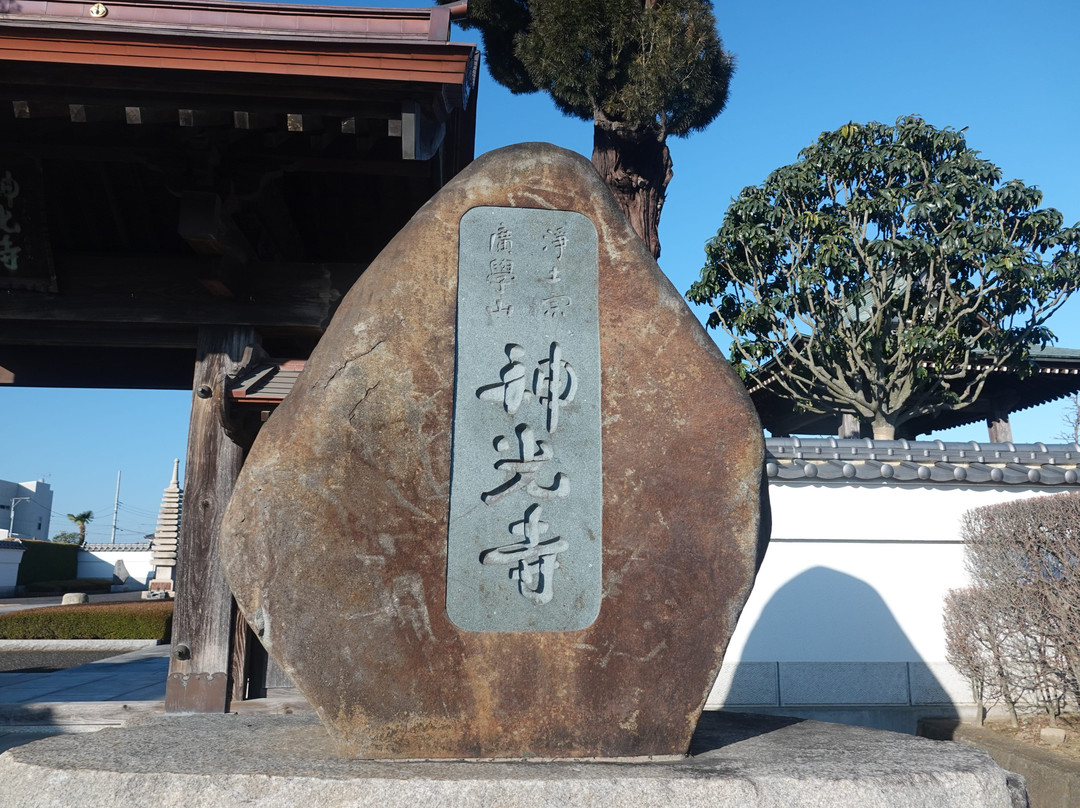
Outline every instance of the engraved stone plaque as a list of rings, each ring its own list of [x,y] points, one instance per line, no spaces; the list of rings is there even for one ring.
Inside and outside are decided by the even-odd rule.
[[[447,612],[457,627],[474,631],[571,631],[589,627],[600,613],[601,585],[602,455],[601,450],[597,232],[591,220],[577,212],[478,206],[462,215],[459,232],[457,347],[447,571]]]

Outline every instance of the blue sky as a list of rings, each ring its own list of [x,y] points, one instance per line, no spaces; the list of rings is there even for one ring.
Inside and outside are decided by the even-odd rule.
[[[917,114],[936,126],[967,127],[968,143],[1001,168],[1006,178],[1019,178],[1044,190],[1044,205],[1060,209],[1068,224],[1080,220],[1080,55],[1074,36],[1080,28],[1080,4],[1073,0],[1035,0],[1022,4],[988,0],[911,0],[903,4],[840,0],[814,4],[792,0],[752,3],[715,3],[720,35],[738,61],[726,110],[705,132],[670,142],[675,172],[661,220],[662,268],[681,293],[697,278],[704,259],[704,244],[717,230],[729,200],[745,186],[761,183],[772,169],[791,162],[820,133],[853,121],[893,122],[902,115]],[[64,514],[93,509],[97,518],[87,527],[90,540],[109,540],[117,470],[122,470],[118,540],[136,539],[152,530],[163,488],[168,484],[173,457],[184,459],[190,392],[32,390],[0,389],[0,418],[5,427],[0,444],[0,479],[25,480],[44,477],[55,491],[51,534],[72,526]],[[592,132],[590,123],[562,117],[545,95],[511,96],[484,73],[478,95],[477,154],[516,142],[544,140],[590,156]],[[1061,403],[1013,415],[1014,440],[1052,442],[1061,430]],[[1080,298],[1079,294],[1050,322],[1061,347],[1080,347]],[[977,425],[934,436],[949,440],[986,440],[986,427]],[[366,5],[427,6],[429,2],[372,2]],[[455,30],[456,41],[475,41],[475,32]]]

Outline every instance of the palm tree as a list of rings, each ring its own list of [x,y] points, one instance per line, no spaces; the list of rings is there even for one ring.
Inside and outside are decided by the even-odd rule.
[[[85,543],[86,524],[92,520],[94,516],[92,511],[88,511],[75,514],[68,513],[66,517],[78,526],[79,538],[78,544],[81,545]]]

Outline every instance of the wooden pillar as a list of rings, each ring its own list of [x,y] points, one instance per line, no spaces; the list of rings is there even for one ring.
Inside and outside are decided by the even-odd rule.
[[[219,528],[246,450],[226,433],[227,375],[240,365],[245,348],[256,343],[255,331],[242,327],[201,328],[198,341],[184,485],[185,491],[176,570],[176,597],[172,633],[173,649],[166,689],[165,712],[225,712],[230,700],[229,676],[235,608],[223,576],[218,549]]]
[[[860,438],[861,425],[857,416],[845,413],[842,414],[838,436],[841,439],[856,438]]]
[[[1013,439],[1011,429],[1011,425],[1009,419],[1009,413],[1006,409],[1005,411],[996,412],[987,419],[987,423],[989,431],[989,441],[992,443],[1011,443]]]

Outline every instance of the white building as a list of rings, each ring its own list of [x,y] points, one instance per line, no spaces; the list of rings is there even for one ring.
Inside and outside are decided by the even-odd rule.
[[[19,538],[48,540],[53,494],[49,485],[43,481],[17,483],[0,480],[0,539]]]
[[[945,592],[968,584],[960,532],[960,517],[971,508],[1026,497],[1080,490],[1080,446],[1066,446],[783,438],[767,440],[767,469],[772,510],[772,539],[753,591],[740,620],[707,707],[814,718],[912,732],[922,716],[974,716],[969,684],[946,662],[942,611]]]

